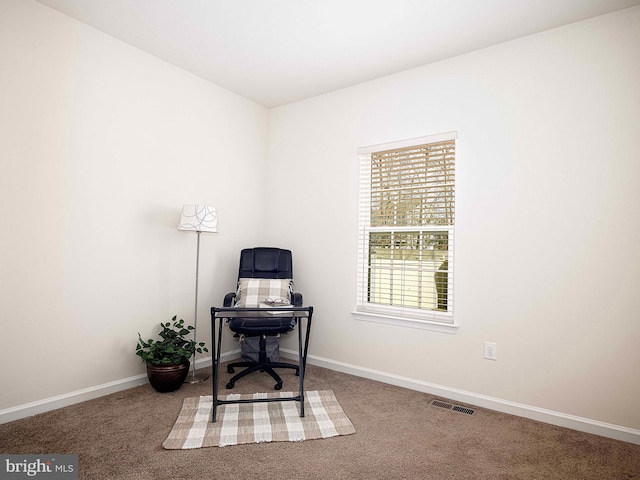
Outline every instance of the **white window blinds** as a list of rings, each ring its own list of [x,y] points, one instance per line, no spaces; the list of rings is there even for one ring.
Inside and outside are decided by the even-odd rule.
[[[358,277],[358,291],[357,310],[362,312],[385,313],[389,315],[449,323],[453,323],[453,247],[455,216],[455,133],[441,135],[367,148],[359,150],[361,163]]]

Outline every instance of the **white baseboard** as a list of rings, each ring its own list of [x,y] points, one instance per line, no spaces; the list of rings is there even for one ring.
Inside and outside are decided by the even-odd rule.
[[[148,382],[146,373],[135,376],[72,392],[5,409],[0,411],[0,424],[6,423],[64,407],[110,394],[138,386]]]
[[[605,437],[640,445],[640,430],[634,429],[544,409],[528,405],[430,383],[312,355],[308,355],[308,363],[329,369],[433,395],[463,403],[497,411]],[[18,406],[0,410],[0,424],[35,415],[121,391],[148,383],[146,374],[139,375]],[[212,365],[211,356],[196,361],[197,369]],[[238,357],[238,351],[221,354],[222,361],[227,361]],[[280,348],[281,353],[290,358],[297,358],[297,352]]]
[[[312,355],[308,355],[309,364],[402,387],[413,390],[422,392],[463,403],[493,410],[575,430],[640,445],[640,430],[625,427],[544,409],[484,395],[430,383],[362,367]],[[280,352],[291,358],[297,358],[297,352],[281,348]]]
[[[148,383],[146,373],[131,377],[52,397],[2,410],[0,410],[0,424],[6,423],[82,402],[121,391]],[[212,364],[211,356],[196,360],[196,368],[203,368]],[[231,359],[235,355],[232,353],[225,355],[221,355],[223,360]]]

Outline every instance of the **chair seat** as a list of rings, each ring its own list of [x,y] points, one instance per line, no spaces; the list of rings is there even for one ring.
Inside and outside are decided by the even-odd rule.
[[[228,325],[231,331],[246,336],[260,336],[264,335],[269,336],[287,333],[293,330],[296,325],[296,320],[292,317],[275,317],[262,318],[258,319],[252,318],[234,318],[230,319]]]

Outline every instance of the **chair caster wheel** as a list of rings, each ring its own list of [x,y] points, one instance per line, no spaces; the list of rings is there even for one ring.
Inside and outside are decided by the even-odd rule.
[[[234,368],[230,366],[227,366],[227,372],[231,374],[234,373]]]
[[[278,382],[280,383],[277,383],[274,387],[275,390],[281,390],[283,386],[282,382]]]
[[[226,384],[226,388],[228,389],[232,389],[234,386],[234,382],[230,382]]]

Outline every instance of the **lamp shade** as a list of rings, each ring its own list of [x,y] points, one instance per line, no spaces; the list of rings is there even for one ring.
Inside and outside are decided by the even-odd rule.
[[[180,221],[178,228],[180,230],[203,232],[218,232],[217,223],[218,223],[216,210],[214,207],[203,205],[184,205],[183,208]]]

